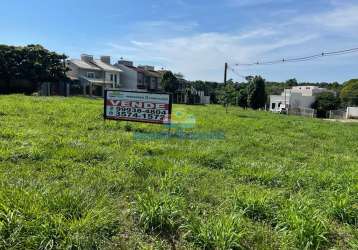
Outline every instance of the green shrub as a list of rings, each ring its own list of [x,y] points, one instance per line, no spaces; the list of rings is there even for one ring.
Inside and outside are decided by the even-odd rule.
[[[353,195],[351,195],[343,193],[344,194],[337,194],[331,202],[332,203],[331,208],[331,213],[335,219],[341,222],[341,223],[345,223],[354,226],[358,227],[358,202],[355,200]]]
[[[328,225],[328,221],[323,215],[321,211],[309,205],[303,204],[306,202],[302,200],[291,200],[284,209],[280,211],[278,218],[279,222],[278,227],[281,230],[289,230],[293,236],[296,240],[296,245],[301,249],[319,249],[325,246],[328,242],[328,237],[330,233]]]
[[[22,233],[23,229],[22,222],[22,217],[20,212],[15,210],[12,210],[5,205],[4,204],[0,204],[0,249],[10,248],[15,246],[19,239],[19,237]]]
[[[166,193],[156,193],[152,190],[148,190],[150,191],[142,195],[137,195],[137,200],[135,204],[135,214],[139,224],[145,231],[149,233],[153,232],[157,232],[164,236],[173,234],[177,234],[178,229],[182,222],[182,217],[184,204],[183,199],[177,197],[171,196]]]
[[[277,206],[273,201],[269,201],[267,198],[263,197],[256,197],[255,195],[243,198],[238,197],[235,202],[234,206],[236,207],[236,210],[242,210],[245,216],[255,221],[265,221],[271,224],[275,224],[275,211],[277,210]]]
[[[207,218],[202,218],[194,217],[189,220],[185,228],[188,231],[186,237],[189,241],[194,243],[194,244],[202,249],[242,249],[242,241],[244,237],[245,233],[245,229],[244,229],[241,216],[235,214],[225,215],[220,214],[216,215],[213,215]]]
[[[124,126],[124,131],[129,132],[131,132],[133,130],[133,126],[129,123],[127,122]]]
[[[208,168],[215,169],[223,169],[231,162],[231,158],[229,154],[224,152],[209,152],[211,153],[202,154],[198,155],[196,159],[197,162],[201,165]]]
[[[50,193],[42,195],[36,195],[32,192],[26,192],[16,189],[14,190],[3,190],[0,193],[0,202],[5,195],[11,194],[12,200],[5,200],[5,204],[0,204],[0,249],[97,249],[109,241],[117,232],[119,226],[116,211],[108,198],[104,197],[101,201],[97,196],[96,202],[92,201],[89,205],[89,199],[84,194],[66,193],[58,192],[58,194]]]

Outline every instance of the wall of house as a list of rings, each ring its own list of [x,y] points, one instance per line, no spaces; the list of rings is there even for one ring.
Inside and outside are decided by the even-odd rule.
[[[116,67],[124,71],[120,73],[121,83],[121,84],[120,88],[124,90],[129,90],[142,91],[153,90],[153,91],[162,89],[160,85],[160,78],[151,76],[147,76],[142,73],[125,66],[126,65],[119,64],[115,64],[115,68]],[[138,86],[143,86],[143,88],[138,88]]]
[[[303,96],[313,96],[324,92],[328,92],[335,93],[334,91],[323,88],[320,88],[316,86],[295,86],[291,89],[286,90],[287,92],[298,93],[302,93]]]
[[[106,77],[105,78],[106,82],[112,82],[113,86],[111,86],[115,88],[120,87],[120,73],[118,72],[107,72],[105,73]],[[111,75],[113,75],[113,81],[111,81]],[[117,78],[117,82],[115,82],[115,75]]]
[[[275,112],[280,112],[282,108],[288,107],[289,103],[290,96],[286,96],[286,99],[285,96],[279,95],[271,95],[270,98],[270,108],[269,106],[270,111]],[[286,100],[286,104],[285,106],[285,102]]]
[[[158,78],[154,77],[150,77],[151,81],[150,79],[150,84],[149,89],[152,90],[157,90],[158,88]]]
[[[295,87],[291,90],[286,90],[280,95],[274,95],[270,96],[270,105],[269,109],[274,112],[279,112],[283,108],[311,108],[312,104],[316,101],[315,93],[321,93],[327,91],[326,89],[304,86],[299,87]],[[286,106],[285,104],[286,101]]]
[[[123,71],[123,72],[120,73],[120,88],[124,90],[137,90],[137,85],[138,79],[137,72],[125,66],[121,65],[114,65],[117,67]]]
[[[314,89],[317,90],[317,89],[311,86],[293,86],[295,87],[291,87],[293,88],[285,91],[292,93],[290,92],[295,93],[300,93],[304,96],[312,96],[313,94]]]
[[[100,70],[96,70],[86,69],[79,68],[78,71],[78,75],[81,76],[88,77],[87,74],[89,72],[93,72],[95,74],[95,78],[98,79],[103,80],[104,78],[104,72]]]
[[[145,86],[146,88],[147,84],[147,79],[144,75],[143,73],[138,72],[137,75],[138,76],[137,81],[137,86]]]
[[[103,80],[104,78],[104,72],[100,70],[83,69],[78,67],[75,65],[71,63],[69,63],[68,66],[70,69],[70,70],[67,75],[78,78],[83,77],[87,77],[87,73],[89,72],[93,72],[95,74],[95,78],[98,79]]]
[[[291,108],[299,108],[297,107],[304,108],[311,108],[312,105],[315,101],[315,96],[303,96],[302,94],[298,93],[291,93],[290,99],[289,102]]]

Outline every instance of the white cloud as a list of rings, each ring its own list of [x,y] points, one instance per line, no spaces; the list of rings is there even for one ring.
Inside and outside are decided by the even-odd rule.
[[[346,6],[342,8],[337,8],[332,11],[315,16],[312,17],[312,21],[317,24],[333,28],[344,29],[358,28],[358,5],[353,5],[351,6]]]
[[[153,61],[153,58],[159,59],[159,66],[165,65],[170,69],[180,72],[184,72],[186,76],[190,79],[217,80],[221,80],[218,70],[223,67],[224,62],[244,62],[253,60],[259,56],[273,50],[303,43],[315,38],[316,36],[312,35],[303,37],[301,36],[293,36],[289,38],[281,39],[268,43],[255,43],[249,42],[245,43],[243,37],[253,37],[243,34],[205,33],[167,39],[162,39],[157,41],[150,46],[143,47],[142,44],[147,44],[147,42],[137,42],[135,45],[136,51],[129,57],[134,58],[149,58]],[[114,55],[120,53],[120,51],[113,51]],[[257,32],[251,32],[255,35],[259,33],[259,29]]]
[[[343,2],[337,3],[334,0],[332,3],[333,7],[332,9],[325,11],[312,14],[309,14],[293,18],[287,22],[291,25],[294,25],[298,27],[305,28],[320,30],[321,33],[328,32],[341,34],[347,32],[352,34],[350,35],[355,35],[358,33],[356,31],[358,27],[358,4],[343,4]]]
[[[142,42],[134,40],[130,42],[132,43],[132,44],[139,47],[149,47],[153,45],[153,43],[149,42]]]
[[[245,33],[242,33],[239,35],[240,39],[247,39],[260,38],[268,36],[272,36],[278,34],[278,31],[271,28],[260,28],[258,29],[249,31]]]
[[[211,80],[222,81],[222,70],[224,62],[253,62],[257,60],[272,60],[296,56],[303,56],[327,50],[345,48],[355,41],[354,39],[348,40],[343,43],[338,43],[336,39],[328,38],[340,35],[345,32],[347,36],[355,37],[358,26],[358,5],[339,5],[335,4],[333,9],[313,15],[308,14],[298,18],[294,17],[283,23],[265,23],[250,30],[249,26],[244,32],[198,32],[198,22],[190,21],[178,23],[171,21],[154,21],[137,24],[136,32],[141,34],[130,38],[125,42],[108,44],[110,53],[117,57],[124,56],[139,63],[149,63],[175,71],[184,73],[187,78],[192,79]],[[263,3],[272,0],[255,0],[251,4]],[[234,1],[243,5],[250,3],[246,1]],[[250,69],[244,72],[249,74],[253,73]]]

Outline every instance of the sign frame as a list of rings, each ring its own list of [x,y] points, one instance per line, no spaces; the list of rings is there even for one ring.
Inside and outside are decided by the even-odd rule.
[[[103,113],[104,120],[121,121],[133,122],[142,123],[152,124],[161,125],[171,125],[172,106],[173,102],[172,94],[165,92],[152,92],[144,91],[146,92],[140,91],[121,90],[117,89],[105,89],[104,92],[104,115]],[[119,119],[107,116],[107,95],[109,91],[114,91],[128,93],[148,94],[169,95],[169,107],[168,111],[169,121],[168,123],[163,123],[152,121],[139,120],[120,118]]]

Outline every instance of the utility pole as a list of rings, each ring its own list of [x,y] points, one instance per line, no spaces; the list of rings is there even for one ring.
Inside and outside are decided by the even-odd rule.
[[[227,75],[228,67],[228,63],[225,63],[224,78],[224,85],[226,85],[227,81]]]
[[[228,64],[229,63],[225,62],[224,78],[224,89],[226,86],[227,82],[227,78]],[[227,101],[228,97],[226,91],[225,93],[225,105],[226,113],[228,113],[228,99]]]

